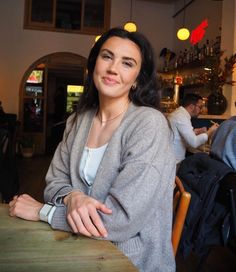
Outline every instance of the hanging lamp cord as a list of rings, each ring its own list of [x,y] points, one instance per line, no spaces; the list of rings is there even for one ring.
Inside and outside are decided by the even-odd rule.
[[[133,2],[132,0],[130,2],[130,21],[132,21],[132,8],[133,4],[132,6]]]
[[[185,0],[184,0],[184,4],[183,17],[183,27],[185,27],[185,11],[186,9],[185,4]]]

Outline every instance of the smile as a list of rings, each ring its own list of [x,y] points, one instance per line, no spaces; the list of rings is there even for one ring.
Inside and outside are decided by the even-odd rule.
[[[118,81],[112,78],[108,77],[103,77],[102,80],[104,84],[109,85],[114,85],[118,84]]]

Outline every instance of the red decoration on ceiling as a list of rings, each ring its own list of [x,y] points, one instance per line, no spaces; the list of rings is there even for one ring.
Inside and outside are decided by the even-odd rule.
[[[208,20],[206,19],[202,21],[201,24],[196,27],[191,33],[190,40],[191,44],[195,45],[197,43],[202,40],[205,35],[206,30],[205,30],[208,26]]]

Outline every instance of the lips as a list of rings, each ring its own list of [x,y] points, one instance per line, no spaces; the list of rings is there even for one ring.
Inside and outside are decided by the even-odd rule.
[[[109,85],[115,85],[119,83],[118,81],[113,78],[109,77],[102,77],[102,80],[104,84]]]

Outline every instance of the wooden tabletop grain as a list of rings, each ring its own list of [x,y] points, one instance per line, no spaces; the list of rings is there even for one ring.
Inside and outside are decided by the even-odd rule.
[[[8,205],[4,204],[0,204],[0,272],[35,272],[39,271],[46,272],[60,272],[64,271],[69,272],[88,272],[92,271],[113,272],[129,272],[138,271],[126,256],[115,246],[110,242],[97,240],[75,235],[65,232],[52,230],[48,224],[43,222],[32,222],[8,216]]]

